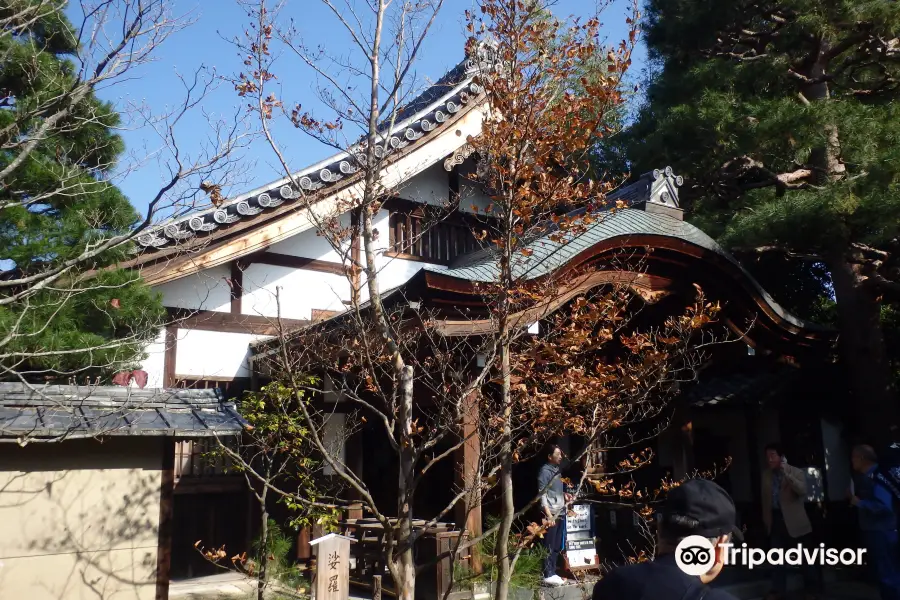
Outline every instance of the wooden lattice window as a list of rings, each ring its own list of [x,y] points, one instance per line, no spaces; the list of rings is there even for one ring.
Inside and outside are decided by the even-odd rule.
[[[177,441],[175,445],[175,457],[174,474],[176,479],[218,476],[229,474],[229,469],[231,462],[222,452],[218,451],[220,442],[213,438],[198,438],[189,440]],[[223,439],[221,443],[228,445],[232,450],[236,450],[234,440],[227,440]]]
[[[480,248],[473,232],[473,225],[457,218],[437,219],[427,218],[421,207],[413,210],[395,210],[390,213],[390,246],[393,253],[402,258],[411,258],[438,264],[446,264],[457,257],[474,251]]]

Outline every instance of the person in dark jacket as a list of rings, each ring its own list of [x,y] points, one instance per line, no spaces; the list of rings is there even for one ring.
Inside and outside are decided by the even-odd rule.
[[[604,576],[594,587],[592,600],[702,600],[737,600],[730,593],[707,586],[723,571],[726,549],[720,545],[734,541],[741,542],[744,536],[735,525],[736,515],[734,504],[727,492],[712,481],[696,479],[687,481],[669,492],[664,506],[659,514],[657,556],[652,562],[644,562],[618,568]],[[699,575],[689,574],[685,569],[685,550],[690,550],[695,535],[714,552],[704,556],[700,569],[708,569]]]
[[[552,524],[544,534],[543,541],[548,553],[544,565],[543,571],[544,583],[548,585],[561,585],[565,582],[556,572],[558,559],[562,550],[567,504],[571,501],[571,497],[565,492],[564,484],[561,478],[560,467],[563,457],[560,447],[553,445],[548,456],[548,462],[542,466],[538,476],[538,488],[540,496],[540,504],[543,518]]]
[[[892,495],[884,486],[872,479],[878,467],[877,455],[871,446],[861,445],[853,448],[851,455],[851,463],[855,472],[860,475],[854,478],[854,490],[850,495],[850,503],[858,509],[859,526],[867,552],[866,557],[876,576],[883,600],[900,600],[900,551],[898,547],[897,517],[894,512]]]

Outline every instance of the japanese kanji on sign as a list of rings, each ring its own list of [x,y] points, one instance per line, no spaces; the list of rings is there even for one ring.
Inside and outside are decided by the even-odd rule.
[[[332,533],[309,542],[316,550],[316,565],[315,582],[313,588],[315,592],[315,600],[347,600],[349,593],[349,571],[350,543],[356,541],[351,538]]]

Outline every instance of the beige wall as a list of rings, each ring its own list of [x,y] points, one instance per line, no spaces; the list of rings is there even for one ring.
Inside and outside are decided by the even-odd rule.
[[[107,438],[103,444],[94,440],[73,440],[55,444],[33,444],[23,448],[13,444],[0,444],[0,598],[21,598],[31,600],[71,600],[152,599],[155,595],[159,510],[163,438]]]

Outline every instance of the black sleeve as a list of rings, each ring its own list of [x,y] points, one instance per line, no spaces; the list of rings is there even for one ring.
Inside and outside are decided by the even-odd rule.
[[[723,590],[715,588],[710,588],[707,593],[704,597],[704,600],[737,600],[737,598],[731,594]]]
[[[595,584],[592,595],[592,600],[616,600],[621,597],[621,577],[617,575],[617,571],[612,571],[604,576],[602,579]]]

